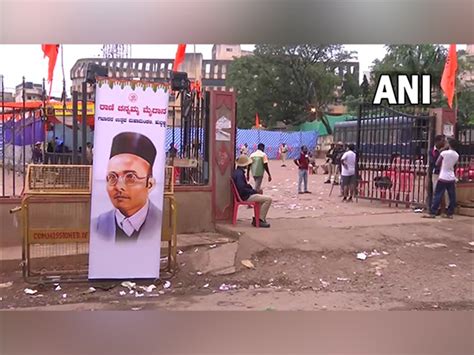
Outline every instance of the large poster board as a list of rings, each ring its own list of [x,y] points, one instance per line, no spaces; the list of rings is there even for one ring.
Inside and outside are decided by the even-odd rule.
[[[165,155],[165,140],[169,95],[167,86],[153,83],[118,81],[103,79],[97,81],[95,112],[94,152],[89,259],[89,279],[118,279],[159,278],[160,250],[164,185]]]

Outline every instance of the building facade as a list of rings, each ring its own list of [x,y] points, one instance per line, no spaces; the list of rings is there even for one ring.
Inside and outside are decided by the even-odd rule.
[[[37,84],[30,82],[25,82],[24,90],[25,92],[25,101],[41,101],[43,98],[43,88],[42,84]],[[15,102],[22,102],[23,100],[23,84],[20,84],[15,87]]]

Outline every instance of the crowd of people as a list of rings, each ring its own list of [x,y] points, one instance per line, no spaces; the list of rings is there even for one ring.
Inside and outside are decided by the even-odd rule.
[[[272,178],[269,166],[269,159],[265,151],[265,144],[259,143],[256,151],[249,155],[248,144],[241,145],[240,154],[236,162],[236,168],[232,176],[234,182],[241,199],[245,201],[261,202],[260,227],[267,228],[271,226],[266,219],[272,200],[269,196],[263,194],[262,183],[266,174],[268,178],[268,182],[272,182]],[[326,161],[328,176],[326,183],[330,183],[333,177],[333,184],[341,186],[340,196],[344,202],[352,202],[355,195],[357,180],[356,175],[356,157],[354,145],[350,144],[345,147],[341,141],[336,144],[332,144],[326,156]],[[315,167],[315,160],[307,146],[303,145],[300,149],[300,154],[293,162],[298,168],[298,194],[311,194],[308,188],[308,177],[309,171]],[[279,148],[279,154],[282,167],[286,167],[287,155],[289,150],[287,145],[284,142]],[[252,225],[256,225],[254,216],[252,221]],[[253,179],[253,187],[250,183],[251,176]]]
[[[31,162],[34,164],[56,164],[67,163],[72,157],[72,151],[62,140],[57,137],[49,141],[43,150],[43,146],[44,143],[40,141],[36,142],[32,149],[32,158]],[[93,147],[92,143],[88,142],[86,144],[86,164],[92,165],[93,161]],[[77,151],[78,155],[82,155],[82,147],[79,147]]]
[[[453,139],[448,139],[443,135],[437,135],[435,139],[435,145],[430,153],[430,168],[432,175],[432,196],[429,213],[423,217],[434,218],[438,215],[442,215],[442,211],[444,203],[444,197],[447,193],[449,200],[449,204],[443,217],[452,218],[456,204],[455,184],[456,180],[455,169],[459,156],[456,150],[457,142]],[[266,219],[268,211],[272,201],[270,197],[263,194],[262,183],[266,172],[270,183],[272,179],[264,143],[259,143],[256,151],[249,155],[248,145],[244,144],[240,150],[240,155],[236,163],[237,168],[233,175],[233,179],[242,200],[260,202],[262,211],[260,222],[261,227],[271,227]],[[340,196],[343,202],[352,202],[356,195],[358,182],[356,165],[358,160],[354,144],[345,145],[341,142],[331,144],[326,156],[325,166],[328,176],[324,183],[338,185],[340,186]],[[306,146],[302,146],[298,158],[293,160],[298,168],[298,194],[310,194],[308,187],[308,172],[316,166],[312,155]],[[286,167],[287,154],[289,150],[284,142],[278,149],[282,167]],[[252,174],[254,186],[249,183]],[[401,159],[395,155],[391,161]],[[255,216],[251,224],[255,226]]]

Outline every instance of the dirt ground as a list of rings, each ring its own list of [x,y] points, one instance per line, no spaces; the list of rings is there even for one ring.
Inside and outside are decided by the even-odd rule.
[[[474,306],[473,277],[474,238],[471,218],[458,216],[453,220],[426,220],[409,209],[389,207],[378,202],[361,201],[351,204],[341,203],[336,191],[329,197],[330,185],[323,184],[324,175],[310,175],[310,195],[296,195],[296,167],[281,168],[277,162],[270,162],[274,181],[264,184],[265,192],[272,196],[274,203],[268,217],[271,228],[258,230],[250,226],[251,210],[242,207],[239,212],[239,221],[236,226],[224,225],[219,230],[226,235],[211,233],[180,237],[179,271],[168,279],[141,281],[131,290],[117,282],[87,283],[60,283],[60,291],[55,284],[29,285],[22,280],[20,260],[2,260],[0,273],[0,309],[89,310],[138,310],[157,309],[180,310],[472,310]],[[87,255],[34,260],[38,269],[84,269],[87,264]],[[28,295],[23,291],[27,287],[37,291],[36,295]],[[241,260],[250,260],[254,268],[244,267]],[[139,287],[152,285],[157,287],[147,292]],[[357,254],[365,251],[366,260],[358,260]]]

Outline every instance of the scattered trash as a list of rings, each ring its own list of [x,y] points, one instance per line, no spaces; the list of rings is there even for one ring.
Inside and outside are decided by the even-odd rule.
[[[236,289],[238,287],[235,285],[231,285],[221,284],[219,288],[219,290],[224,291],[228,291],[232,289]]]
[[[60,285],[58,285],[55,289],[55,291],[60,291],[62,289]]]
[[[474,241],[472,241],[468,243],[469,245],[474,246]]]
[[[121,296],[125,296],[126,294],[126,292],[124,291],[120,291],[119,294]]]
[[[144,294],[142,293],[136,292],[135,295],[135,297],[139,298],[140,297],[144,297]]]
[[[309,241],[305,239],[306,240],[303,240],[304,243],[308,243]]]
[[[350,281],[350,279],[349,278],[345,278],[337,277],[337,281]]]
[[[208,288],[209,287],[209,283],[205,283],[207,284],[203,285],[203,288]]]
[[[88,287],[90,288],[86,291],[82,293],[84,294],[90,294],[96,292],[96,289],[93,287]]]
[[[164,285],[163,286],[164,289],[167,289],[171,287],[171,282],[169,281],[165,281]]]
[[[458,266],[455,264],[449,264],[449,267],[453,268]]]
[[[230,288],[228,285],[222,284],[221,286],[220,284],[219,290],[223,291],[227,291],[231,289]]]
[[[431,249],[439,248],[443,247],[447,247],[447,245],[442,243],[433,243],[431,244],[425,244],[424,246]]]
[[[134,290],[130,290],[129,293],[129,294],[133,294],[136,292]]]
[[[197,248],[193,251],[196,253],[197,253],[199,249]]]
[[[274,260],[275,265],[277,262],[278,264],[278,260]]]
[[[148,297],[159,297],[159,294],[149,294]]]
[[[128,281],[126,281],[121,283],[121,286],[128,288],[130,290],[135,289],[136,285],[136,283]]]
[[[368,257],[379,256],[381,255],[375,248],[368,256]]]
[[[157,294],[164,295],[165,293],[165,292],[161,290],[157,292],[159,293]]]
[[[250,269],[254,269],[255,267],[254,265],[250,260],[246,259],[241,261],[242,265],[243,265],[248,268]]]
[[[382,277],[382,272],[381,271],[377,269],[375,273],[375,275],[380,277],[381,275]]]
[[[44,296],[41,294],[37,294],[39,295],[33,295],[30,297],[35,298],[40,298]]]
[[[199,275],[197,276],[201,276],[203,273],[199,271],[195,274]]]
[[[329,282],[327,282],[321,279],[319,279],[320,282],[323,288],[325,288],[329,286]]]
[[[3,297],[0,297],[0,302],[3,301]]]
[[[177,254],[178,252],[178,255],[182,255],[183,253],[183,251],[182,250],[178,250]]]
[[[12,286],[13,284],[13,282],[9,281],[10,282],[2,283],[0,284],[0,288],[7,288]]]
[[[67,294],[62,294],[62,298],[64,299],[67,298]]]
[[[320,257],[323,259],[327,259],[327,257],[323,255]]]
[[[420,208],[416,209],[415,208],[414,213],[422,213],[424,210]]]
[[[24,293],[30,295],[34,295],[38,292],[37,290],[33,290],[28,288],[25,288],[24,291]]]
[[[140,289],[146,291],[144,292],[151,293],[155,288],[156,290],[156,286],[152,284],[153,285],[145,286],[141,286],[139,287]]]
[[[142,307],[134,307],[132,308],[131,309],[131,310],[136,311],[138,311],[142,309]]]
[[[357,253],[357,259],[362,260],[366,260],[367,256],[365,252],[360,252],[362,253]]]
[[[214,245],[211,245],[208,247],[212,249],[217,247],[217,244],[212,244]]]
[[[389,255],[389,253],[385,251],[382,251],[382,254],[385,255]]]

